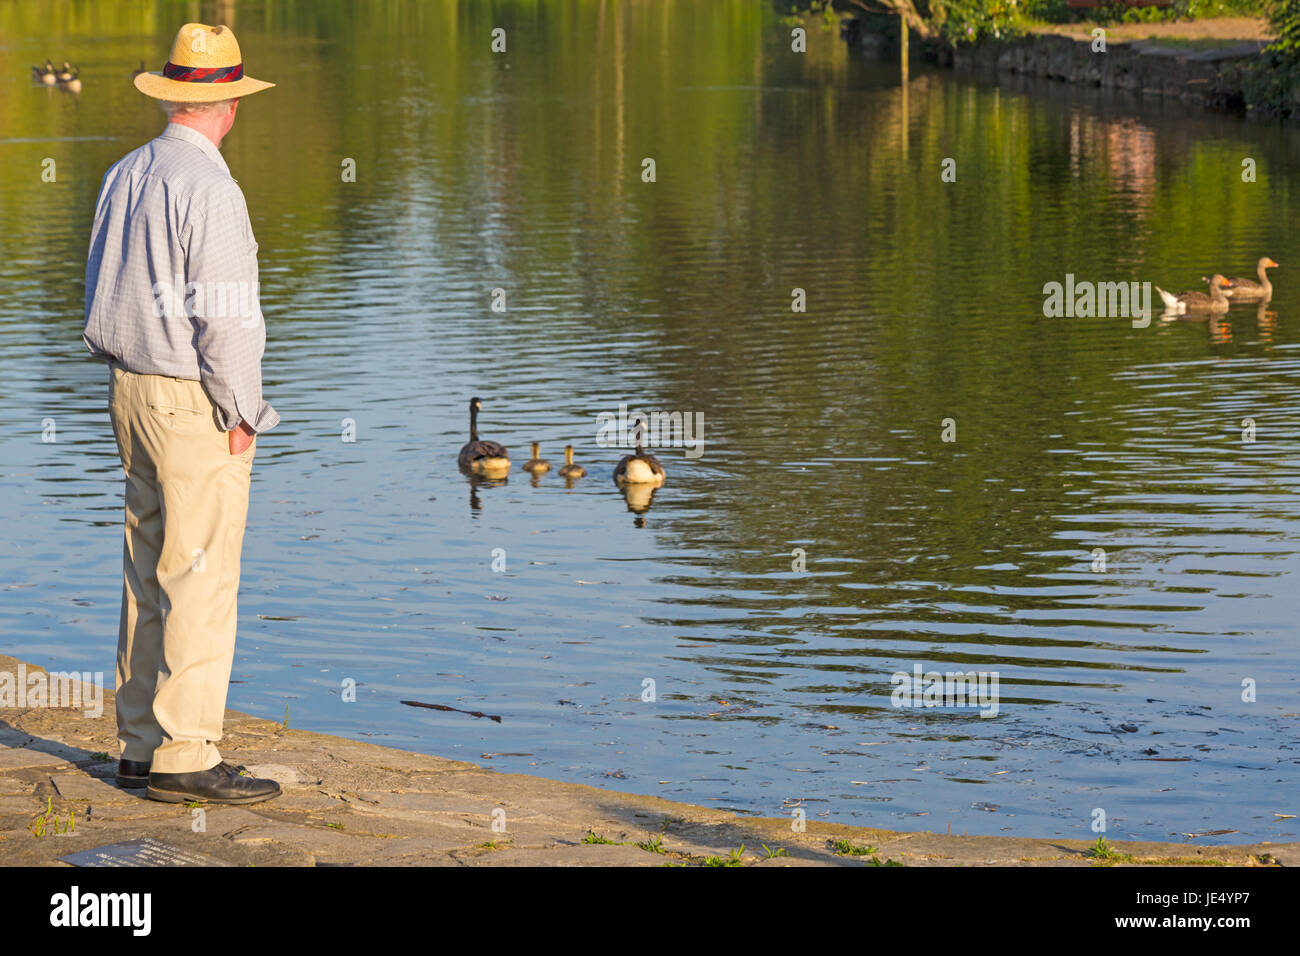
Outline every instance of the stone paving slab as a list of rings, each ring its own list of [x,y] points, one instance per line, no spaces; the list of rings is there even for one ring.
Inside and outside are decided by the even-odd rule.
[[[57,756],[29,749],[6,746],[0,746],[0,772],[5,772],[33,768],[66,768],[69,761]]]
[[[138,798],[133,791],[124,790],[99,778],[89,776],[83,773],[62,773],[48,778],[58,795],[64,800],[93,802],[100,805],[113,804],[134,803]]]
[[[279,799],[238,807],[167,804],[147,800],[142,790],[120,790],[113,781],[116,747],[112,690],[104,689],[104,715],[91,719],[77,712],[42,709],[0,709],[0,865],[57,865],[69,853],[147,837],[238,865],[646,866],[719,864],[744,845],[743,866],[869,866],[889,859],[907,866],[1089,866],[1088,841],[906,833],[808,820],[806,832],[792,832],[790,819],[740,816],[721,810],[485,769],[473,764],[305,731],[228,710],[223,758],[277,778],[284,791]],[[1300,866],[1300,843],[1205,847],[1193,844],[1112,842],[1117,852],[1132,855],[1138,865],[1228,864]],[[48,807],[63,824],[75,813],[73,832],[36,837],[28,825]],[[867,855],[839,856],[830,845],[839,839],[873,851]],[[0,655],[0,669],[15,669],[18,662]]]
[[[485,850],[475,854],[464,854],[460,861],[466,865],[486,866],[660,866],[663,862],[656,855],[628,846],[574,844],[561,846],[509,847],[497,850]]]

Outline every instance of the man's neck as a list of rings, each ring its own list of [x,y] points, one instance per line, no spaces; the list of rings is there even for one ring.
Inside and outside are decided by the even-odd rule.
[[[186,114],[179,114],[172,116],[169,122],[192,129],[202,134],[213,143],[214,147],[219,149],[224,135],[218,135],[218,127],[205,117],[196,117]]]

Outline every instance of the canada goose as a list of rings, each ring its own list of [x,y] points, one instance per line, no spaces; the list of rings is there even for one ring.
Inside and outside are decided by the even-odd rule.
[[[57,72],[57,78],[60,83],[70,81],[74,76],[74,69],[68,61],[63,61],[62,69]]]
[[[470,399],[470,439],[459,452],[458,461],[461,468],[476,473],[492,476],[504,475],[511,468],[507,448],[496,442],[479,439],[477,431],[477,416],[482,404],[478,396]]]
[[[1258,281],[1237,277],[1233,277],[1229,280],[1234,288],[1224,293],[1234,301],[1270,301],[1273,287],[1266,273],[1267,268],[1279,267],[1277,263],[1269,257],[1262,257],[1257,264],[1257,273]]]
[[[139,67],[132,72],[132,76],[133,78],[146,72],[144,61],[140,59],[139,63]]]
[[[573,449],[572,445],[565,445],[565,465],[561,467],[558,473],[561,476],[567,478],[579,478],[584,476],[588,473],[582,466],[578,465],[573,462]]]
[[[615,468],[613,476],[615,482],[622,484],[648,484],[658,488],[666,481],[666,472],[656,458],[644,452],[642,445],[642,438],[644,427],[642,420],[638,419],[636,426],[636,452],[632,455],[624,456]]]
[[[1224,294],[1224,290],[1232,287],[1230,282],[1220,274],[1216,274],[1208,280],[1210,291],[1210,295],[1197,291],[1183,292],[1175,295],[1155,286],[1156,290],[1160,295],[1168,313],[1185,314],[1190,311],[1203,312],[1226,312],[1230,305]]]
[[[82,88],[82,84],[79,78],[79,69],[75,69],[64,79],[61,73],[58,84],[60,89],[73,93],[79,93]]]
[[[551,464],[546,460],[539,458],[539,443],[533,442],[531,445],[531,459],[521,467],[525,470],[536,474],[540,474],[550,470]]]
[[[47,58],[43,68],[34,66],[32,67],[33,79],[37,80],[46,85],[54,85],[57,81],[57,73],[51,61]]]

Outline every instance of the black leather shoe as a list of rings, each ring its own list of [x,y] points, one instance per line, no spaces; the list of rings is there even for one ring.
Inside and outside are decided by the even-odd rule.
[[[118,786],[127,789],[144,789],[148,786],[151,762],[144,762],[130,761],[123,759],[118,764],[115,779]]]
[[[168,803],[201,802],[228,804],[249,804],[277,797],[282,793],[279,784],[270,779],[253,777],[241,768],[237,768],[223,761],[209,770],[185,773],[150,773],[146,792],[148,798]]]
[[[149,785],[151,762],[143,762],[120,760],[118,766],[115,779],[118,786],[127,789],[144,789]],[[242,773],[246,769],[242,766],[235,766],[234,771]]]

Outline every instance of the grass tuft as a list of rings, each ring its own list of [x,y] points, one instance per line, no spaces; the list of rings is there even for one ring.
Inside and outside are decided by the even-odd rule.
[[[727,857],[709,856],[705,857],[703,864],[706,867],[741,867],[745,865],[743,861],[743,855],[746,848],[743,843],[738,849],[730,851]]]
[[[638,842],[635,845],[639,848],[648,852],[659,854],[665,853],[662,842],[662,836],[657,834],[652,836],[647,840]]]
[[[1121,853],[1107,843],[1103,836],[1099,836],[1096,842],[1084,855],[1098,862],[1094,865],[1112,865],[1116,863],[1132,863],[1135,859],[1132,855]]]

